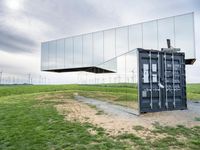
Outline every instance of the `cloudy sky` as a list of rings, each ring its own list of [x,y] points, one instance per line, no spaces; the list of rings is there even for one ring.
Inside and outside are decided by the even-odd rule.
[[[197,60],[194,66],[187,66],[187,82],[200,82],[200,29],[198,29],[200,26],[200,0],[170,0],[166,1],[156,0],[0,0],[0,71],[3,70],[3,72],[21,73],[44,74],[50,77],[55,75],[51,73],[49,74],[40,72],[40,43],[44,41],[84,33],[120,26],[137,23],[150,20],[192,12],[195,12],[196,42],[196,48]],[[71,74],[59,74],[59,79],[68,78],[72,76]]]

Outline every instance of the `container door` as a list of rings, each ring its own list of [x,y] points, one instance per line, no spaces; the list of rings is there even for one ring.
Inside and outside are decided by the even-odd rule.
[[[151,112],[167,110],[182,109],[187,109],[186,100],[186,89],[185,76],[185,72],[184,53],[168,53],[157,51],[153,51],[139,50],[139,98],[140,112]]]
[[[161,66],[161,58],[162,60],[160,53],[155,51],[145,51],[145,50],[139,52],[139,88],[140,108],[140,112],[145,112],[158,111],[162,109],[162,96],[161,92],[162,88],[164,88],[160,81],[161,77],[161,71],[162,73]]]
[[[165,86],[163,96],[164,96],[163,101],[166,110],[182,109],[186,109],[187,108],[186,99],[186,91],[185,74],[185,70],[184,55],[181,53],[162,53],[163,57],[164,79],[165,83],[164,81]]]

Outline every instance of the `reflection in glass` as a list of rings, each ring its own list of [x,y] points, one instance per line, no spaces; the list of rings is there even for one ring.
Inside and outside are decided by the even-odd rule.
[[[117,58],[117,73],[119,82],[118,80],[118,82],[121,83],[125,83],[126,81],[126,73],[125,75],[126,71],[126,55],[123,55]]]
[[[158,39],[157,34],[158,36],[157,31],[157,21],[153,21],[149,22],[143,23],[143,48],[148,49],[158,49]]]
[[[129,26],[129,50],[132,50],[136,48],[143,48],[142,39],[142,24],[136,24],[138,25],[133,25]]]
[[[103,40],[103,32],[95,32],[97,33],[93,33],[93,65],[97,65],[98,64],[103,63],[104,59],[103,57],[104,55]]]
[[[135,49],[134,51],[130,51],[132,52],[126,54],[126,74],[127,82],[130,83],[135,83],[133,84],[137,83],[138,79],[138,67],[137,69],[138,65],[137,62],[138,64],[137,52]]]
[[[73,53],[74,55],[73,50],[73,38],[66,38],[65,41],[65,68],[66,68],[70,67],[69,68],[73,67],[73,56],[74,58]]]
[[[194,28],[193,13],[185,15],[175,17],[175,45],[177,48],[181,48],[181,51],[185,52],[186,59],[189,58],[193,58],[195,55],[194,50],[195,52],[194,43]]]
[[[48,62],[49,66],[49,69],[55,69],[56,67],[56,54],[57,56],[56,50],[57,52],[56,47],[56,41],[53,41],[49,42],[49,64]]]
[[[49,62],[48,58],[49,60],[48,56],[49,58],[48,49],[48,42],[47,42],[45,43],[44,44],[44,54],[43,58],[44,58],[43,62],[43,66],[45,70],[48,69],[48,60]]]
[[[116,56],[115,47],[115,29],[110,29],[112,30],[108,30],[104,31],[104,61],[108,61],[107,60],[111,59]]]
[[[96,91],[91,95],[93,96],[100,100],[104,100],[113,103],[131,108],[134,112],[136,114],[138,114],[138,90],[137,81],[138,83],[137,77],[137,73],[138,59],[137,50],[133,50],[129,52],[120,56],[114,58],[97,66],[98,68],[102,68],[107,69],[114,71],[113,73],[104,73],[96,74],[92,77],[89,78],[93,80],[94,87],[95,86],[105,87],[98,91]]]
[[[46,51],[45,47],[45,43],[42,43],[41,46],[41,70],[45,70],[44,64],[45,62],[45,51]]]
[[[116,31],[116,52],[117,56],[118,56],[124,53],[128,52],[128,27],[123,27],[121,28],[117,28]]]
[[[92,50],[93,52],[92,45],[92,34],[85,34],[87,35],[83,35],[83,66],[91,66],[93,62],[92,63],[93,59],[93,54]]]
[[[173,17],[169,18],[163,19],[158,20],[158,33],[159,49],[164,48],[168,47],[167,46],[166,40],[169,39],[170,39],[172,47],[173,46],[175,46],[174,39],[174,21]]]
[[[104,62],[112,59],[117,56],[121,55],[136,48],[153,49],[159,49],[167,47],[166,39],[170,39],[173,47],[181,48],[181,51],[185,52],[186,59],[191,59],[195,58],[194,31],[194,19],[193,13],[189,13],[184,15],[166,18],[158,20],[122,27],[117,28],[83,35],[70,38],[62,39],[57,41],[52,41],[48,42],[49,44],[42,43],[42,55],[41,68],[57,69],[62,68],[72,68],[79,67],[94,66],[100,64]]]
[[[83,55],[82,50],[82,36],[76,36],[78,37],[74,37],[74,67],[81,67],[82,65],[82,53]]]
[[[61,39],[57,41],[57,68],[64,68],[64,67],[65,61],[64,63],[65,59],[65,49],[64,45],[65,43],[64,39]]]
[[[115,58],[113,59],[112,59],[106,62],[99,65],[98,66],[98,67],[109,71],[116,72],[117,72],[117,59]]]

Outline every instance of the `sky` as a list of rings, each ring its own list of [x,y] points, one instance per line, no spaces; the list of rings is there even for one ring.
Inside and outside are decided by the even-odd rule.
[[[41,42],[64,37],[101,30],[109,28],[138,23],[142,22],[191,12],[195,12],[195,29],[196,55],[197,59],[194,65],[187,66],[186,68],[187,82],[193,82],[200,83],[200,25],[200,0],[170,0],[166,1],[156,0],[0,0],[0,71],[11,73],[24,74],[30,73],[36,75],[41,75],[46,76],[50,79],[52,83],[70,83],[71,79],[73,79],[74,73],[65,73],[61,74],[40,72],[40,58]]]

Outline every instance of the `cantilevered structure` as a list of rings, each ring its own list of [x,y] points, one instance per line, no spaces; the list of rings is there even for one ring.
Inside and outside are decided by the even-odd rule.
[[[118,104],[128,106],[132,108],[137,109],[139,113],[169,110],[186,109],[187,107],[185,73],[185,64],[193,64],[195,60],[195,51],[194,18],[194,14],[191,13],[136,24],[95,32],[55,40],[51,41],[43,42],[41,48],[41,71],[58,72],[77,72],[81,71],[81,78],[84,78],[84,73],[82,71],[86,72],[85,80],[84,84],[98,84],[108,86],[123,86],[122,91],[119,90],[122,101],[114,101]],[[95,92],[96,96],[99,97],[98,92]],[[168,46],[167,47],[166,41],[168,41]],[[124,103],[126,99],[128,103]]]
[[[171,39],[171,46],[179,48],[185,53],[186,64],[190,64],[194,63],[195,59],[194,26],[194,13],[189,13],[183,15],[175,16],[151,21],[120,27],[110,29],[96,32],[58,39],[50,41],[42,42],[41,51],[41,71],[61,72],[84,71],[96,72],[97,69],[96,66],[115,57],[125,53],[136,48],[151,49],[155,49],[159,50],[162,48],[166,47],[166,39]],[[100,72],[104,71],[109,73],[109,70],[101,70]]]

